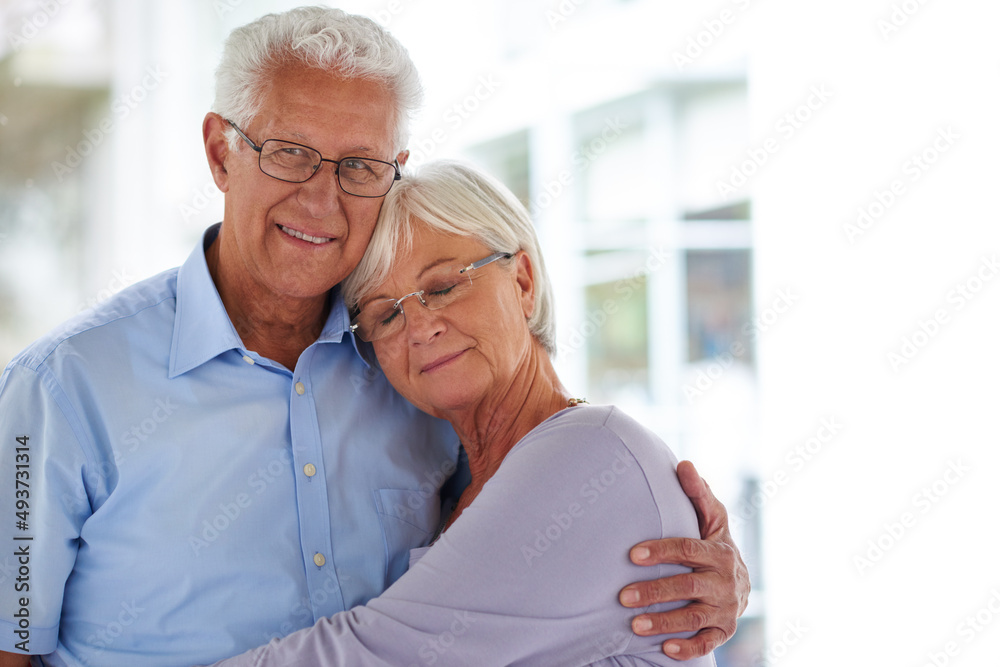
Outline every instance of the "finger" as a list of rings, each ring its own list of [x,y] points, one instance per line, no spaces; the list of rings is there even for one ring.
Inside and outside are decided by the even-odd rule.
[[[668,612],[647,613],[636,616],[632,621],[631,625],[634,632],[638,635],[645,636],[680,633],[692,633],[703,629],[714,628],[721,629],[720,624],[732,623],[731,619],[727,619],[716,608],[700,603],[694,603]]]
[[[731,590],[734,583],[714,574],[704,573],[699,575],[691,574],[682,574],[666,578],[634,583],[621,590],[619,597],[621,605],[632,608],[639,608],[661,603],[696,600],[719,607],[734,606],[737,601]],[[699,629],[706,626],[702,625],[691,629]]]
[[[693,464],[689,461],[681,461],[677,467],[677,472],[682,488],[691,501],[696,513],[702,538],[707,539],[720,531],[727,530],[728,516],[724,506],[714,495],[706,481],[698,474]]]
[[[682,488],[687,496],[692,499],[703,495],[708,491],[707,482],[702,478],[691,461],[685,460],[679,463],[676,470]]]
[[[728,543],[716,541],[709,541],[690,538],[678,537],[641,542],[630,551],[630,558],[635,565],[679,564],[698,569],[708,568],[714,570],[731,571],[735,561],[735,549]]]
[[[727,639],[724,632],[717,628],[708,628],[687,639],[673,639],[665,641],[662,647],[663,652],[673,659],[681,661],[703,656],[721,646]]]

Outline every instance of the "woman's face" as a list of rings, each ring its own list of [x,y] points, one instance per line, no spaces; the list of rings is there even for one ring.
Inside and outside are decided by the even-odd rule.
[[[471,271],[471,285],[454,301],[436,310],[429,310],[413,295],[402,302],[403,327],[372,344],[388,379],[401,394],[426,413],[445,418],[451,413],[478,406],[494,392],[505,392],[530,354],[533,340],[526,323],[534,304],[533,281],[530,260],[522,251],[509,260],[502,259]],[[430,293],[449,283],[449,277],[466,278],[458,270],[491,255],[494,251],[473,238],[441,233],[418,222],[415,227],[412,251],[398,258],[388,279],[359,302],[363,310],[385,299],[396,299],[420,290]]]

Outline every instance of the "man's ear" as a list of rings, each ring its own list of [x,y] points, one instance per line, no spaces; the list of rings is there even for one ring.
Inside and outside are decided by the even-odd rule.
[[[410,150],[404,150],[399,152],[396,159],[399,164],[401,169],[405,165],[410,155]]]
[[[226,163],[232,153],[225,134],[230,125],[221,116],[213,112],[208,112],[203,122],[203,139],[209,167],[216,185],[223,193],[228,192],[228,174]]]
[[[523,312],[526,319],[530,318],[535,306],[535,285],[532,261],[524,250],[518,252],[515,258],[517,265],[517,282],[520,292],[520,300]]]

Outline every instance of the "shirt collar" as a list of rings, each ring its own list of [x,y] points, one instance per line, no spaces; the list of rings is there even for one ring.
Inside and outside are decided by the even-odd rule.
[[[217,238],[221,223],[217,223],[206,230],[202,240],[178,271],[175,317],[169,364],[169,378],[174,378],[201,365],[227,351],[237,349],[244,355],[248,354],[226,311],[208,268],[205,252]],[[338,286],[331,291],[331,312],[316,343],[338,343],[350,341],[359,357],[370,367],[369,356],[361,349],[353,334],[349,334],[350,318]]]

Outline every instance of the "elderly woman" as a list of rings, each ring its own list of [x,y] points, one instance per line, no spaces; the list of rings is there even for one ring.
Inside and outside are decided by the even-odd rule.
[[[471,480],[439,539],[432,546],[413,551],[410,570],[378,598],[221,665],[603,665],[678,664],[661,652],[662,637],[637,637],[629,628],[632,611],[619,605],[613,593],[646,573],[622,556],[620,546],[652,537],[700,536],[696,515],[675,474],[676,458],[661,440],[613,406],[590,406],[565,390],[549,359],[555,348],[551,291],[528,212],[501,184],[465,165],[440,161],[403,180],[388,196],[366,256],[344,285],[344,297],[357,314],[352,324],[356,335],[373,344],[379,366],[398,391],[420,409],[451,422],[468,455]],[[684,567],[663,565],[657,577],[687,571]],[[712,654],[683,664],[715,665]]]

